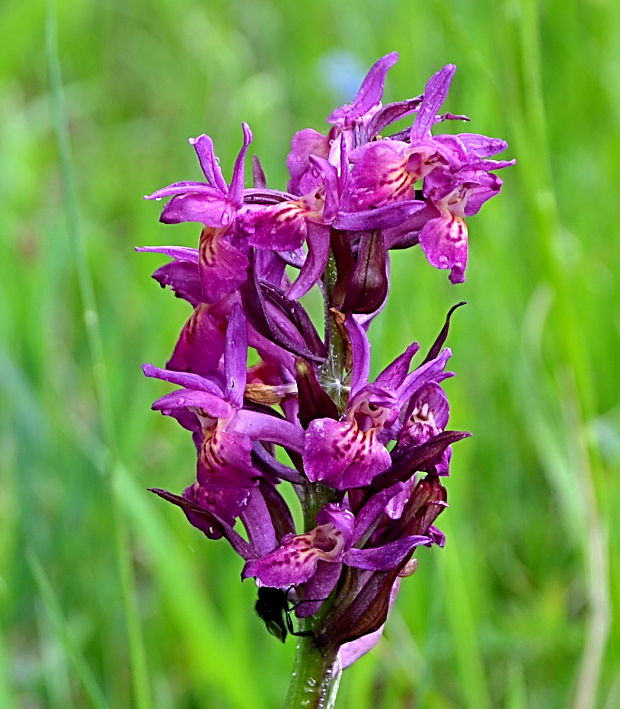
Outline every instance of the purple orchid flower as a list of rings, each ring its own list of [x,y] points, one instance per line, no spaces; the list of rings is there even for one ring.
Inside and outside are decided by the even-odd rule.
[[[233,292],[245,281],[248,262],[243,243],[231,231],[237,214],[243,205],[244,191],[244,168],[245,156],[253,136],[247,124],[242,123],[244,142],[235,162],[230,186],[226,184],[215,155],[211,138],[204,134],[195,139],[190,139],[206,179],[205,183],[187,181],[174,183],[149,195],[147,199],[161,199],[165,197],[172,197],[163,210],[160,220],[165,223],[199,222],[204,225],[200,238],[199,250],[200,258],[200,276],[202,287],[202,301],[215,302],[227,294]]]
[[[425,92],[407,141],[384,139],[363,145],[351,154],[350,158],[354,165],[349,185],[349,192],[345,201],[345,209],[352,211],[375,208],[395,202],[414,198],[414,183],[425,177],[436,165],[454,162],[455,158],[451,149],[433,140],[430,130],[436,121],[436,114],[446,96],[455,69],[454,65],[447,65],[430,79],[426,86]]]
[[[430,203],[437,211],[438,215],[428,220],[420,230],[419,242],[430,264],[441,269],[451,269],[450,279],[453,284],[463,282],[468,253],[468,230],[464,216],[470,216],[478,212],[483,203],[498,193],[502,185],[502,180],[486,169],[474,168],[466,164],[463,168],[455,172],[439,168],[432,171],[425,181],[424,193]],[[489,169],[496,169],[514,164],[514,161],[478,161],[478,165],[489,165]]]
[[[208,135],[203,134],[196,138],[190,138],[189,142],[193,146],[207,182],[184,181],[174,183],[147,196],[145,198],[159,200],[166,197],[172,197],[163,210],[160,220],[165,223],[198,222],[214,228],[228,228],[233,222],[236,214],[243,204],[244,178],[244,162],[248,147],[252,140],[252,132],[247,124],[243,122],[242,127],[244,139],[242,147],[235,162],[230,187],[226,184],[214,152],[213,143]]]
[[[319,418],[311,422],[307,430],[303,457],[306,474],[311,482],[319,482],[341,490],[366,486],[378,475],[390,467],[392,460],[385,444],[396,437],[392,430],[401,411],[421,388],[432,382],[437,382],[452,375],[443,369],[452,352],[446,348],[435,358],[408,374],[408,366],[419,345],[414,343],[379,375],[374,383],[368,383],[370,347],[365,330],[352,315],[345,321],[351,344],[353,363],[349,401],[342,419]]]
[[[434,521],[448,505],[444,482],[450,470],[452,444],[470,434],[446,429],[451,409],[442,386],[451,350],[444,346],[455,305],[421,364],[411,366],[419,346],[414,342],[371,381],[368,330],[385,306],[390,290],[390,263],[399,250],[418,244],[433,267],[449,270],[452,283],[463,282],[468,253],[467,219],[502,188],[496,171],[515,162],[491,159],[507,147],[504,141],[475,133],[437,134],[437,123],[468,118],[441,112],[456,68],[449,63],[427,81],[424,94],[398,102],[383,104],[385,77],[399,56],[394,52],[379,59],[369,70],[352,102],[331,112],[327,134],[308,129],[295,133],[287,160],[291,178],[287,192],[269,188],[259,158],[253,156],[252,187],[244,188],[245,159],[253,136],[244,122],[243,141],[229,184],[224,180],[209,135],[191,140],[204,175],[204,182],[175,182],[147,198],[169,198],[160,217],[164,223],[197,222],[202,226],[197,249],[157,245],[139,250],[166,254],[172,260],[155,270],[153,278],[191,305],[191,312],[164,370],[147,363],[143,373],[179,386],[152,405],[191,432],[197,452],[196,478],[180,495],[156,488],[152,491],[181,509],[191,524],[211,539],[225,538],[244,561],[242,577],[274,591],[274,615],[259,615],[282,641],[289,632],[299,637],[298,652],[321,654],[322,669],[349,665],[377,643],[403,578],[415,571],[417,546],[445,545],[445,537]],[[300,299],[314,287],[322,299],[322,330]],[[290,482],[303,514],[294,516],[280,487]],[[412,116],[409,128],[388,134],[386,128],[404,116]]]
[[[422,444],[444,431],[448,422],[450,410],[448,400],[442,388],[435,382],[431,381],[419,389],[411,398],[403,417],[402,426],[398,435],[396,448]],[[438,474],[448,474],[451,454],[451,448],[447,447],[437,468]]]
[[[214,511],[229,524],[238,516],[259,476],[251,461],[252,442],[258,440],[283,445],[300,452],[302,448],[301,430],[287,421],[279,420],[267,414],[242,408],[246,379],[246,363],[247,339],[245,318],[239,305],[234,304],[226,333],[223,371],[214,371],[208,376],[162,369],[146,364],[143,368],[146,375],[181,385],[183,388],[162,397],[153,404],[153,408],[177,419],[180,424],[192,432],[199,452],[198,462],[197,485],[192,487],[192,496],[200,499],[201,505]]]
[[[308,194],[320,186],[319,178],[314,170],[310,156],[328,159],[336,166],[340,163],[341,144],[348,150],[357,147],[363,129],[381,109],[381,103],[387,71],[398,61],[398,53],[393,52],[379,59],[371,68],[364,79],[353,102],[334,110],[327,120],[334,126],[327,137],[311,129],[305,129],[296,133],[292,139],[291,150],[287,158],[287,166],[291,175],[289,191],[297,195]]]
[[[328,118],[328,122],[343,128],[351,128],[358,124],[368,122],[372,116],[380,109],[387,71],[398,61],[398,52],[391,52],[378,60],[371,68],[364,79],[353,102],[334,110]]]
[[[265,586],[286,588],[307,583],[306,591],[312,590],[313,604],[321,603],[315,599],[319,592],[325,600],[332,591],[341,573],[343,565],[366,570],[382,571],[394,568],[418,545],[432,543],[431,538],[425,535],[410,535],[379,547],[361,549],[353,546],[367,529],[356,524],[355,517],[346,506],[329,503],[317,515],[317,527],[302,535],[289,535],[283,539],[279,547],[260,559],[248,561],[243,569],[242,578],[255,577]],[[307,609],[299,614],[303,616],[309,613]],[[318,609],[313,605],[312,612]]]

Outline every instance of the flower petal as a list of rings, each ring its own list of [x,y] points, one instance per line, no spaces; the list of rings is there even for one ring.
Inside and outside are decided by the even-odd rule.
[[[395,391],[401,386],[408,372],[413,357],[419,349],[419,343],[414,342],[398,357],[383,370],[376,378],[376,383],[385,389]]]
[[[452,375],[444,372],[445,366],[452,353],[451,348],[443,348],[439,354],[433,359],[428,361],[407,375],[397,392],[398,399],[405,404],[415,392],[430,381],[440,381]]]
[[[429,262],[438,269],[451,269],[450,280],[454,283],[459,283],[465,280],[464,273],[467,261],[468,250],[467,227],[463,219],[452,215],[432,219],[426,223],[422,229],[419,236],[420,244]]]
[[[199,304],[183,327],[173,353],[171,357],[166,364],[166,369],[193,373],[205,376],[217,369],[225,344],[225,336],[217,319],[212,316],[206,304]]]
[[[161,222],[171,224],[186,222],[198,222],[208,226],[217,227],[227,226],[232,222],[234,215],[234,210],[219,192],[216,198],[203,192],[188,191],[183,194],[176,195],[167,203],[160,217]]]
[[[169,502],[181,508],[192,525],[199,529],[208,537],[214,539],[226,537],[235,551],[246,560],[256,555],[250,544],[229,525],[221,519],[211,510],[202,505],[203,501],[199,492],[197,493],[194,486],[190,486],[184,492],[183,497],[158,488],[150,488],[149,490]]]
[[[291,177],[288,188],[291,193],[298,195],[308,194],[320,185],[320,179],[314,172],[309,159],[310,155],[327,158],[329,154],[329,141],[325,136],[312,129],[304,129],[295,134],[291,142],[291,150],[287,157],[287,164]]]
[[[410,535],[379,547],[363,549],[352,548],[345,554],[344,561],[347,565],[357,568],[376,571],[386,571],[397,567],[416,546],[423,544],[427,545],[432,543],[432,539],[424,535]]]
[[[145,199],[154,200],[159,200],[163,198],[179,195],[184,195],[190,193],[200,194],[208,198],[215,200],[222,199],[222,194],[219,190],[212,186],[201,182],[191,181],[181,181],[173,183],[150,194],[145,196]]]
[[[282,588],[303,583],[307,581],[314,575],[319,561],[334,562],[339,562],[344,554],[344,543],[343,532],[337,527],[330,523],[325,523],[304,534],[290,537],[284,540],[280,547],[269,554],[257,560],[248,562],[243,569],[242,578],[255,577],[265,586]]]
[[[202,170],[209,184],[218,190],[221,196],[226,195],[228,191],[228,187],[224,179],[217,159],[215,155],[212,139],[207,134],[203,134],[195,138],[190,138],[188,142],[193,146],[199,161]]]
[[[262,209],[246,213],[243,219],[243,229],[247,234],[250,245],[260,248],[278,250],[294,250],[300,247],[306,238],[307,234],[306,219],[307,211],[299,201],[286,201]]]
[[[361,431],[355,421],[335,421],[331,419],[317,419],[309,425],[305,438],[305,448],[303,456],[304,466],[308,479],[312,482],[321,482],[326,485],[339,489],[364,486],[370,483],[374,476],[386,470],[392,464],[388,450],[376,439],[376,430]]]
[[[448,64],[432,76],[426,84],[423,101],[415,121],[411,130],[411,141],[412,143],[427,136],[435,122],[436,114],[446,98],[452,79],[456,69],[455,65]]]
[[[353,212],[340,212],[332,225],[338,229],[357,231],[376,229],[385,229],[398,226],[406,219],[419,212],[426,207],[426,202],[419,200],[407,200],[399,202],[386,204],[377,208]]]
[[[216,396],[221,396],[222,392],[219,386],[212,380],[194,373],[182,372],[166,369],[158,368],[151,364],[146,363],[142,365],[143,374],[148,377],[156,378],[193,390],[208,392]]]
[[[346,194],[342,197],[342,208],[346,213],[374,209],[393,202],[414,200],[413,186],[417,178],[417,174],[408,170],[408,155],[411,147],[406,143],[384,139],[363,145],[349,156],[354,163]]]
[[[202,295],[204,302],[214,303],[222,299],[226,295],[235,291],[243,284],[247,277],[248,258],[242,251],[230,243],[227,236],[216,229],[205,227],[202,231],[200,239],[199,258],[199,264],[200,274],[203,291]]]
[[[337,109],[326,119],[330,123],[348,128],[364,118],[374,108],[380,105],[387,71],[398,61],[398,52],[391,52],[378,60],[371,68],[364,79],[353,102]]]
[[[297,300],[307,293],[319,280],[326,266],[328,259],[330,242],[329,233],[329,228],[309,221],[307,225],[307,232],[308,254],[296,280],[289,288],[286,293],[286,297],[292,300]]]
[[[152,409],[159,410],[168,415],[171,411],[181,408],[186,408],[199,409],[205,412],[210,418],[222,418],[226,419],[232,416],[233,410],[228,403],[219,397],[204,391],[200,391],[184,389],[180,389],[170,393],[155,401],[152,405]]]
[[[303,429],[281,418],[251,410],[243,409],[238,411],[232,424],[232,430],[248,435],[252,440],[272,442],[299,452],[303,449]]]
[[[239,304],[234,303],[226,332],[226,338],[224,362],[225,377],[226,381],[227,398],[234,407],[242,408],[246,379],[247,347],[247,329],[246,320]]]
[[[243,204],[244,184],[244,167],[245,157],[249,146],[253,138],[252,132],[247,123],[242,122],[243,141],[243,145],[235,161],[230,185],[227,191],[229,200],[236,208],[240,208]]]
[[[367,384],[370,368],[370,360],[371,346],[365,330],[355,317],[348,315],[345,320],[345,326],[350,340],[352,357],[353,358],[350,391],[352,397],[362,386]]]

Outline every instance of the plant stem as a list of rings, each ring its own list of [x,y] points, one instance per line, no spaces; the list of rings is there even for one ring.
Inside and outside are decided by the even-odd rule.
[[[336,260],[331,250],[325,272],[324,315],[326,340],[328,345],[328,357],[322,368],[321,379],[321,385],[334,401],[341,413],[345,410],[348,397],[348,374],[346,364],[346,343],[336,319],[335,314],[331,311],[332,294],[337,278]]]
[[[319,647],[314,634],[322,623],[333,602],[333,598],[324,603],[318,613],[300,621],[301,630],[311,634],[307,637],[297,637],[296,654],[290,682],[284,705],[285,709],[330,709],[334,707],[340,679],[341,669],[337,660],[337,649],[330,647]],[[344,384],[348,374],[346,370],[346,342],[335,316],[331,310],[332,294],[337,278],[337,270],[334,255],[331,251],[324,275],[324,322],[328,356],[321,373],[321,384],[336,403],[342,414],[349,394]],[[316,516],[325,504],[334,500],[334,491],[320,484],[308,483],[302,503],[304,514],[304,525],[306,532],[316,526]]]
[[[336,664],[336,653],[332,650],[320,650],[317,646],[313,637],[300,637],[297,644],[295,660],[292,675],[284,705],[285,709],[330,709],[334,707],[340,678],[341,670]]]

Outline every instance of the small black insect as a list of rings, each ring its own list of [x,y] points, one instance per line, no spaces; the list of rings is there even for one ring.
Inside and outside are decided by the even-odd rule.
[[[314,637],[314,633],[310,631],[295,631],[291,615],[296,605],[290,605],[288,597],[292,587],[285,591],[281,589],[263,586],[258,588],[258,598],[255,605],[255,611],[264,623],[269,633],[278,638],[281,642],[285,642],[287,634],[298,637]]]

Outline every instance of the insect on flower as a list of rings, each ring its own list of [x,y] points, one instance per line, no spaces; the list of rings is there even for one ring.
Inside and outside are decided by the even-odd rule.
[[[258,588],[258,598],[255,605],[255,610],[260,619],[264,622],[268,632],[278,638],[281,642],[285,642],[287,634],[298,637],[314,637],[314,633],[310,631],[295,631],[291,615],[297,604],[290,606],[288,597],[292,587],[285,591],[279,588],[262,586]]]

